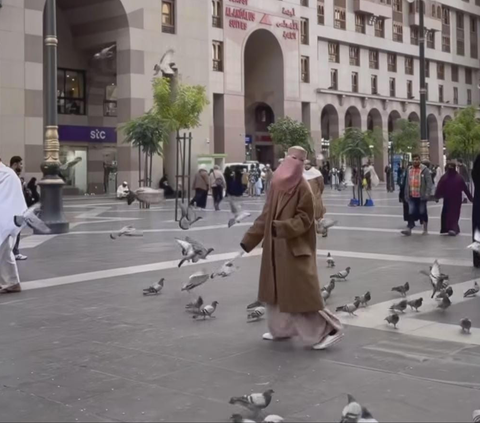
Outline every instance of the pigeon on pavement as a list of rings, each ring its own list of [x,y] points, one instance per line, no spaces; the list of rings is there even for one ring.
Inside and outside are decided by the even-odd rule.
[[[433,291],[431,298],[434,298],[435,294],[442,289],[447,287],[448,285],[449,276],[445,274],[441,273],[440,264],[439,266],[438,260],[435,260],[432,267],[430,268],[430,272],[428,273],[422,270],[420,273],[429,276]]]
[[[325,302],[330,298],[331,294],[331,292],[327,290],[323,290],[322,288],[321,295],[322,297]]]
[[[470,333],[471,327],[472,327],[472,323],[470,319],[468,318],[463,318],[460,322],[460,324],[462,332],[466,333]]]
[[[480,291],[480,287],[476,281],[474,283],[474,287],[467,290],[464,294],[464,298],[476,296],[479,291]]]
[[[147,296],[152,295],[159,295],[164,286],[164,283],[165,279],[163,278],[161,278],[159,282],[156,283],[152,286],[143,290],[143,295]]]
[[[423,298],[419,298],[414,300],[408,301],[408,306],[410,306],[412,310],[415,309],[418,313],[418,308],[420,308],[422,306],[423,302]]]
[[[436,307],[444,310],[445,310],[450,307],[451,303],[451,302],[448,296],[444,296],[442,299],[442,302]]]
[[[251,410],[265,409],[270,403],[272,399],[272,395],[274,392],[271,388],[263,393],[254,393],[249,395],[245,395],[241,397],[232,397],[229,402],[230,404],[234,404],[242,406],[247,408]]]
[[[230,418],[230,420],[234,423],[256,423],[255,420],[248,419],[242,418],[244,417],[240,414],[233,414]]]
[[[394,303],[390,308],[390,310],[397,311],[399,311],[403,313],[407,307],[408,303],[406,299],[403,300],[397,303]]]
[[[262,422],[263,423],[280,423],[284,422],[284,420],[281,416],[275,415],[270,415],[266,417],[265,418]]]
[[[332,268],[335,267],[335,262],[332,256],[331,255],[330,251],[327,256],[327,266],[328,268]]]
[[[205,271],[207,270],[203,270],[193,274],[189,277],[189,281],[185,283],[181,290],[181,291],[185,291],[189,292],[208,281],[210,277],[210,275]]]
[[[36,215],[40,213],[41,207],[41,203],[36,203],[36,204],[27,209],[21,216],[15,216],[14,218],[16,225],[21,226],[26,225],[33,229],[42,234],[47,234],[51,233],[51,229]]]
[[[141,231],[137,231],[133,226],[125,226],[117,232],[115,233],[110,234],[110,238],[114,240],[121,236],[134,237],[140,237],[144,235]]]
[[[356,314],[354,313],[358,308],[360,304],[360,299],[357,298],[353,303],[337,307],[336,310],[336,312],[342,311],[348,313],[349,315],[353,315],[356,316]]]
[[[195,319],[200,316],[203,316],[203,320],[207,319],[205,317],[214,318],[216,317],[212,315],[215,311],[218,304],[219,304],[218,301],[213,301],[211,305],[207,305],[200,308],[200,310],[192,317]]]
[[[403,285],[394,287],[390,290],[392,291],[400,293],[402,296],[406,297],[408,290],[409,292],[410,287],[409,282],[407,282]]]
[[[453,294],[453,288],[450,286],[446,287],[448,288],[442,288],[442,289],[438,295],[437,294],[436,299],[441,299],[446,296],[451,297]]]
[[[258,307],[264,306],[265,305],[261,302],[257,300],[258,301],[256,301],[252,303],[247,306],[247,311],[249,311],[253,310]]]
[[[194,209],[190,206],[188,206],[183,203],[179,203],[182,215],[179,221],[179,227],[184,230],[188,230],[193,224],[202,219],[202,217],[196,215],[196,213]]]
[[[357,423],[360,418],[362,414],[362,408],[360,404],[349,394],[347,394],[348,404],[343,408],[342,415],[340,423]]]
[[[358,299],[360,300],[360,304],[366,307],[368,306],[368,302],[371,301],[371,296],[370,291],[367,291],[364,295],[360,296],[356,296],[355,299],[355,300]]]
[[[400,319],[399,315],[395,313],[394,313],[392,314],[391,314],[385,318],[385,322],[386,320],[388,324],[392,324],[393,325],[395,329],[397,329],[396,325],[397,325]]]
[[[236,224],[240,223],[244,220],[251,216],[251,213],[246,212],[242,211],[241,206],[233,200],[230,200],[230,205],[233,216],[228,222],[228,227],[230,228]]]
[[[224,278],[230,276],[234,271],[238,270],[238,267],[235,267],[234,264],[235,260],[242,257],[244,253],[245,252],[240,252],[239,254],[232,259],[226,262],[215,272],[211,274],[211,278],[220,277]]]
[[[193,311],[199,311],[203,304],[203,299],[200,295],[196,300],[189,303],[185,306],[186,311],[187,310]]]
[[[257,307],[248,313],[247,317],[247,321],[250,322],[257,321],[262,318],[265,314],[266,310],[264,306],[260,306],[258,307]]]
[[[474,238],[474,242],[467,247],[468,248],[476,252],[476,253],[480,254],[480,232],[478,229],[475,231]]]
[[[348,266],[345,270],[341,271],[336,274],[330,276],[330,278],[344,280],[346,280],[350,272],[351,268],[349,267]]]
[[[379,422],[375,419],[374,419],[372,415],[367,408],[362,406],[362,411],[361,418],[357,421],[360,423],[377,423]]]
[[[184,241],[177,239],[177,243],[178,242],[182,248],[182,253],[184,257],[182,259],[179,263],[178,267],[180,267],[187,261],[191,261],[194,263],[198,262],[201,259],[206,260],[207,256],[215,249],[211,248],[207,248],[197,241],[196,241],[189,237],[186,237]]]
[[[331,279],[328,285],[324,287],[322,287],[321,291],[328,291],[330,293],[334,290],[335,286],[335,280],[333,279]]]

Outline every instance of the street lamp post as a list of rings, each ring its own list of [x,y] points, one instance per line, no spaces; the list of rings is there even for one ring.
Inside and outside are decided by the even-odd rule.
[[[41,165],[43,177],[39,184],[41,187],[41,215],[42,219],[50,228],[53,234],[65,233],[69,231],[69,224],[63,212],[63,206],[62,191],[64,182],[59,176],[60,165],[59,158],[60,145],[59,145],[57,99],[57,48],[58,42],[56,20],[56,0],[46,0],[45,15],[45,30],[44,39],[46,50],[46,62],[45,66],[46,80],[46,86],[45,90],[46,100],[45,120],[46,124],[45,130],[44,149],[44,160]]]

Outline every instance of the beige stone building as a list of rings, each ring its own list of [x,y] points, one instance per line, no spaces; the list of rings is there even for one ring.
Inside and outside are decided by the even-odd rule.
[[[138,152],[124,143],[120,127],[129,120],[151,108],[153,68],[168,49],[173,48],[181,82],[206,86],[210,103],[202,115],[202,125],[193,131],[193,164],[200,155],[226,154],[226,162],[244,161],[246,157],[274,164],[277,158],[266,127],[280,117],[290,116],[305,123],[310,129],[318,153],[324,144],[340,135],[346,127],[383,128],[386,140],[397,118],[419,119],[418,9],[404,0],[57,0],[58,43],[58,105],[62,164],[68,164],[77,159],[78,164],[64,171],[70,193],[113,191],[116,183],[127,179],[132,186],[138,185]],[[39,177],[44,132],[43,111],[43,16],[45,0],[2,0],[0,11],[0,156],[6,163],[13,154],[24,156],[26,175]],[[478,41],[480,0],[426,0],[428,104],[427,108],[431,161],[441,163],[443,159],[443,124],[460,108],[470,104],[478,105]],[[156,159],[154,180],[157,184],[165,167],[169,175],[174,175],[175,146],[172,140],[163,160]],[[375,159],[379,171],[387,162],[387,141],[383,153]],[[107,51],[99,61],[93,56],[107,47]]]

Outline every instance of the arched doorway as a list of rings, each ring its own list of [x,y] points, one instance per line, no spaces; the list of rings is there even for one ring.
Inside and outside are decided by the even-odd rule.
[[[383,132],[383,123],[381,114],[378,109],[375,108],[370,110],[367,116],[367,130],[372,131],[379,131]],[[374,165],[375,169],[381,180],[384,180],[384,169],[388,160],[387,155],[386,146],[386,142],[377,153],[374,158]]]
[[[430,160],[433,164],[437,165],[442,162],[443,154],[443,145],[440,145],[439,133],[438,126],[438,122],[436,116],[432,114],[429,114],[427,120],[427,134],[429,146],[429,154]]]
[[[418,114],[415,112],[411,112],[408,117],[408,121],[411,122],[418,123],[419,125],[420,121]]]
[[[339,117],[336,108],[330,104],[325,106],[322,110],[321,117],[321,128],[322,150],[323,153],[328,156],[330,143],[336,139],[340,136],[339,131]]]
[[[394,132],[396,125],[396,123],[401,117],[400,113],[398,111],[394,110],[389,114],[388,121],[388,127],[389,139],[391,134],[393,132]]]
[[[247,137],[252,137],[251,149],[247,146],[246,157],[274,165],[276,161],[274,147],[268,132],[267,127],[261,119],[272,120],[275,116],[279,117],[284,116],[284,70],[283,55],[280,44],[276,38],[269,30],[260,29],[253,32],[246,41],[244,54],[245,96],[245,125]]]
[[[357,128],[361,129],[361,116],[359,110],[354,106],[352,106],[347,109],[345,116],[345,128]]]

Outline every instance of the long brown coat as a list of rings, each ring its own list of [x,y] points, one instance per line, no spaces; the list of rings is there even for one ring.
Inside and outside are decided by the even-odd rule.
[[[315,210],[315,221],[323,218],[326,212],[326,210],[323,204],[322,196],[324,189],[325,185],[324,184],[324,180],[322,176],[308,180],[313,193],[314,198]]]
[[[278,305],[281,312],[292,313],[300,313],[313,312],[324,309],[324,304],[320,292],[316,261],[316,235],[314,221],[314,201],[312,192],[307,181],[302,179],[297,189],[290,195],[285,193],[272,191],[265,205],[262,213],[245,235],[242,241],[243,248],[248,252],[254,249],[263,239],[263,248],[258,297],[259,301],[272,305]],[[275,225],[276,237],[272,233]]]

